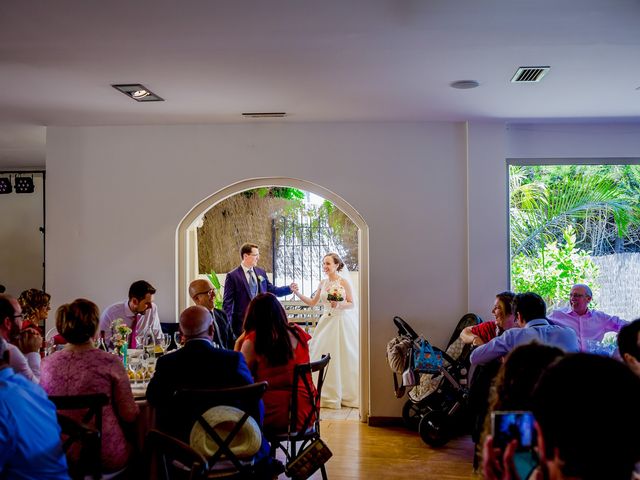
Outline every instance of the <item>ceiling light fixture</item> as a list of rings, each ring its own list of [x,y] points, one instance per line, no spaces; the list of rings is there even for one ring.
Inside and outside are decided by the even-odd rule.
[[[243,118],[282,118],[286,117],[287,113],[285,112],[250,112],[246,113],[242,113]]]
[[[164,101],[164,99],[155,94],[142,84],[113,84],[112,87],[123,93],[129,97],[139,102]]]
[[[476,88],[481,84],[477,81],[473,80],[458,80],[460,81],[455,81],[451,83],[450,84],[451,87],[457,89],[471,89]]]
[[[31,177],[23,176],[16,176],[14,180],[15,193],[33,193],[35,189],[32,175]]]
[[[12,192],[13,190],[10,177],[1,177],[0,180],[0,194],[8,194]]]

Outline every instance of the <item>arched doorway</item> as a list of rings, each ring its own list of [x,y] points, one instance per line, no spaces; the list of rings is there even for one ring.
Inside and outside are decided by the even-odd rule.
[[[189,297],[187,287],[190,280],[198,275],[196,260],[197,245],[196,228],[203,214],[220,201],[246,190],[264,187],[292,187],[311,192],[329,200],[350,218],[358,228],[358,247],[360,316],[360,420],[367,423],[370,409],[369,334],[369,237],[368,226],[360,214],[344,199],[330,190],[309,181],[285,177],[265,177],[244,180],[228,186],[216,192],[195,205],[179,223],[176,234],[176,261],[177,275],[176,296],[177,300],[176,315],[188,306]]]

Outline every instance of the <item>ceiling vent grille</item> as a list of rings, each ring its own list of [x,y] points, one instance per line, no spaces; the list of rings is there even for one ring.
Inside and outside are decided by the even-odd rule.
[[[536,83],[541,81],[542,79],[551,68],[548,66],[529,66],[525,67],[519,67],[515,73],[511,80],[512,83]]]
[[[283,118],[287,116],[286,112],[249,112],[247,113],[242,113],[242,116],[246,118]]]

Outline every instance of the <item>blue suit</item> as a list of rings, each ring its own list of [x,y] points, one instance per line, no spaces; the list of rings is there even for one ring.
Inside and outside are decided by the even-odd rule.
[[[242,333],[242,329],[245,313],[252,298],[246,275],[242,266],[240,266],[227,274],[224,286],[224,293],[223,308],[228,318],[231,322],[232,330],[237,337]],[[291,290],[288,286],[282,287],[275,287],[268,279],[266,272],[258,267],[254,267],[253,270],[257,276],[258,284],[258,293],[262,293],[269,292],[279,297],[292,294]]]

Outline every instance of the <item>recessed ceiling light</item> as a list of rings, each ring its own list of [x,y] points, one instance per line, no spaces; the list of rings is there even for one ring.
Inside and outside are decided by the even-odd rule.
[[[455,81],[450,84],[451,88],[462,89],[470,89],[478,87],[481,84],[477,81],[473,80],[458,80],[460,81]]]
[[[247,113],[242,113],[242,116],[246,118],[283,118],[287,115],[286,112],[249,112]]]
[[[131,98],[139,102],[159,101],[163,101],[165,100],[152,92],[147,88],[141,84],[113,84],[112,87],[118,90],[126,95]]]

